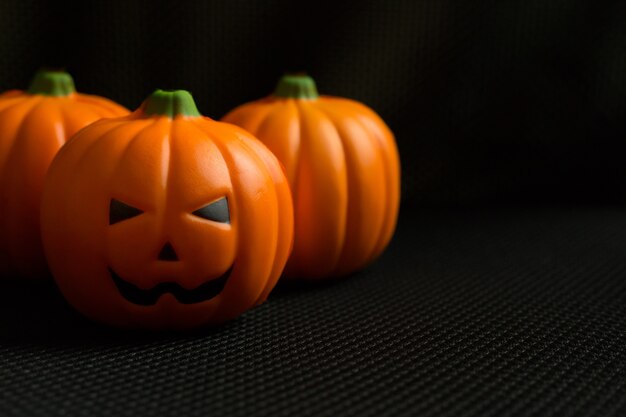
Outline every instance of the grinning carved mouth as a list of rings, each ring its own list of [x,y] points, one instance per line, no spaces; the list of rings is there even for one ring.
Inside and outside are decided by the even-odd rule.
[[[206,282],[193,289],[186,289],[174,282],[162,282],[151,288],[144,290],[122,279],[109,267],[110,274],[120,294],[128,301],[134,304],[145,306],[154,305],[163,294],[170,293],[182,304],[191,304],[198,303],[209,300],[221,293],[233,269],[234,264],[223,274],[219,277]]]

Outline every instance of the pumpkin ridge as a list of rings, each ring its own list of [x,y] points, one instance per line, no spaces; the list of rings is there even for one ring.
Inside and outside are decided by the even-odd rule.
[[[78,156],[72,163],[70,172],[76,171],[82,162],[91,156],[94,152],[94,147],[101,143],[103,143],[109,139],[109,135],[117,134],[117,130],[122,130],[123,125],[118,124],[110,127],[102,132],[100,138],[96,141],[92,140],[84,145],[80,142],[87,141],[82,139],[81,138],[92,129],[93,124],[88,128],[82,129],[71,142],[61,148],[55,159],[61,160],[64,156],[65,153],[73,152],[78,154]],[[83,147],[76,150],[72,149],[80,145]]]
[[[331,123],[336,132],[342,147],[346,167],[347,179],[347,194],[348,198],[346,212],[346,228],[341,251],[336,264],[333,269],[334,274],[344,262],[345,254],[348,248],[349,237],[348,236],[348,226],[352,211],[355,204],[354,199],[350,197],[352,193],[353,185],[357,183],[355,176],[359,169],[358,164],[347,150],[346,142],[350,141],[350,138],[345,135],[337,125],[339,120],[343,117],[337,115],[327,107],[329,100],[320,100],[315,103],[317,110],[324,114]],[[368,129],[363,129],[369,137],[370,135]]]
[[[241,105],[228,114],[229,118],[224,117],[221,121],[241,127],[250,132],[256,132],[259,126],[272,110],[272,105],[275,99],[270,96],[269,98],[273,102],[269,103],[258,101]],[[245,123],[245,126],[241,122],[248,117],[248,114],[252,111],[263,112],[264,114],[256,118],[254,124]],[[254,106],[254,109],[250,108]]]
[[[87,164],[90,160],[92,154],[100,150],[97,146],[99,142],[103,143],[109,140],[118,134],[117,130],[123,131],[128,127],[124,124],[120,124],[101,134],[100,139],[89,144],[83,151],[81,156],[77,161],[76,168],[74,169],[78,170],[81,162]],[[130,146],[137,137],[156,123],[158,119],[155,119],[153,122],[146,125],[133,134],[133,136],[129,137],[126,144],[124,144],[124,148],[111,171],[113,173],[118,169],[121,162],[127,154]]]
[[[292,198],[295,204],[298,197],[298,189],[296,186],[298,183],[300,175],[300,163],[302,150],[303,136],[303,110],[301,107],[302,102],[294,101],[293,103],[296,109],[296,113],[297,123],[299,131],[297,149],[295,153],[296,158],[293,162],[294,166],[293,183],[290,182],[290,186],[292,191]],[[295,229],[295,222],[294,227]]]
[[[22,104],[25,105],[30,105],[30,108],[26,109],[22,114],[22,119],[21,119],[13,137],[13,141],[5,154],[6,155],[3,161],[0,161],[0,178],[4,178],[4,171],[6,167],[6,164],[14,155],[15,146],[27,124],[26,122],[32,113],[36,108],[42,104],[43,100],[39,99],[31,103],[29,99]],[[5,109],[6,112],[11,109]]]
[[[22,121],[20,122],[15,130],[15,134],[10,137],[12,140],[8,147],[6,152],[4,153],[5,157],[0,159],[0,182],[4,175],[4,166],[6,161],[9,157],[11,153],[15,142],[22,127],[23,123],[24,116],[28,114],[29,110],[26,110],[23,114]],[[0,110],[0,122],[4,115],[12,110],[15,110],[16,107],[21,105],[28,104],[25,100],[24,102],[16,104],[15,106],[8,106]]]
[[[296,177],[298,181],[294,183],[294,189],[299,190],[299,179],[301,175],[302,165],[300,162],[302,153],[302,143],[308,142],[310,147],[311,139],[311,127],[316,125],[306,121],[308,112],[316,112],[324,118],[332,127],[336,133],[339,140],[339,145],[344,156],[342,159],[345,165],[345,149],[339,133],[334,125],[333,121],[329,118],[327,114],[320,110],[316,105],[319,101],[310,102],[302,100],[296,100],[296,104],[300,110],[300,117],[301,135],[300,139],[301,143],[297,164],[298,169]],[[343,228],[340,235],[337,235],[337,247],[341,249],[339,253],[332,262],[327,262],[326,265],[332,265],[332,268],[329,268],[327,273],[332,275],[337,267],[342,252],[345,245],[349,202],[346,197],[346,205],[343,209],[344,212],[341,221]],[[347,190],[349,186],[348,171],[346,165],[346,195],[348,195]],[[294,194],[294,203],[298,202],[299,196]],[[298,231],[294,232],[297,241]],[[298,220],[294,225],[298,225]],[[296,215],[296,219],[299,217]]]
[[[11,104],[4,107],[0,107],[0,118],[6,113],[12,110],[15,110],[17,106],[22,106],[30,103],[33,108],[39,100],[36,97],[35,99],[24,96],[20,96],[21,102],[22,103],[18,102]],[[30,111],[29,109],[25,111],[23,113],[24,118]]]
[[[28,96],[23,90],[15,89],[11,89],[13,90],[8,90],[1,93],[0,94],[0,100],[5,101],[5,100],[14,99],[21,99],[28,98]]]
[[[35,175],[30,171],[26,173],[21,172],[22,163],[32,154],[31,150],[40,142],[40,137],[26,134],[24,129],[31,129],[38,123],[46,124],[53,123],[58,126],[57,120],[61,118],[59,106],[53,106],[48,110],[45,105],[45,100],[41,99],[25,112],[24,116],[3,162],[0,185],[3,192],[8,197],[2,204],[2,220],[4,224],[2,228],[2,238],[5,246],[3,250],[11,260],[11,267],[22,272],[27,276],[46,276],[45,265],[39,262],[32,262],[33,259],[40,259],[44,257],[42,244],[39,232],[28,228],[22,228],[24,215],[28,216],[29,223],[38,225],[36,217],[39,213],[39,207],[41,200],[41,193],[31,196],[20,193],[16,194],[16,189],[21,190],[15,180],[21,178],[28,184],[32,183],[33,189],[43,188],[44,176]],[[34,154],[39,162],[46,161],[58,152],[63,143],[58,139],[62,138],[56,129],[52,129],[47,132],[54,141],[44,143],[44,151]],[[9,219],[19,219],[15,222],[6,221]],[[54,148],[54,153],[50,155],[49,150]],[[12,243],[6,246],[7,241]]]
[[[74,135],[78,131],[72,133],[71,135],[66,134],[68,133],[67,128],[69,119],[68,110],[65,106],[60,106],[59,110],[61,121],[62,119],[62,124],[64,132],[64,136],[63,136],[65,139],[62,144],[61,147]],[[96,121],[100,119],[101,118],[97,115]]]
[[[217,148],[220,153],[220,155],[226,165],[230,168],[232,161],[226,159],[226,153],[224,148],[222,145],[209,130],[204,128],[203,124],[208,122],[219,123],[204,116],[191,120],[190,125],[198,131],[201,135],[210,140],[213,145]],[[235,234],[235,248],[238,253],[240,246],[239,234]],[[236,217],[238,208],[234,205],[230,205],[230,210],[235,209],[235,215],[230,213],[231,220]],[[228,173],[229,180],[234,193],[233,179],[229,170]],[[230,153],[228,153],[228,157],[230,157]]]
[[[107,135],[117,129],[121,128],[122,124],[117,120],[114,121],[110,119],[101,119],[89,125],[89,129],[84,128],[75,133],[73,138],[76,139],[85,135],[85,131],[89,132],[91,130],[97,128],[104,125],[108,128],[103,130],[102,135]],[[67,147],[65,146],[59,150],[59,153],[64,152]],[[91,146],[91,142],[89,145],[84,147]],[[105,125],[110,125],[109,127]]]
[[[119,131],[124,131],[128,126],[122,123],[112,127],[99,135],[98,140],[93,140],[82,149],[78,150],[79,157],[73,162],[71,172],[82,170],[81,165],[91,163],[94,154],[98,154],[101,150],[100,146],[107,146],[107,142],[119,134]],[[121,154],[123,157],[127,153],[132,142],[143,132],[152,126],[155,122],[149,123],[144,126],[127,139]],[[110,169],[110,173],[116,173],[123,158],[119,158]],[[83,130],[88,132],[89,128]],[[69,147],[64,147],[65,149],[69,149]],[[75,143],[73,140],[71,144]]]
[[[124,107],[106,98],[94,95],[81,93],[76,93],[73,101],[83,104],[85,104],[98,110],[99,111],[103,111],[99,114],[101,118],[122,117],[119,113],[121,109],[128,110]],[[104,112],[105,109],[106,115]]]
[[[160,202],[157,204],[169,204],[169,201],[171,193],[169,192],[171,180],[171,172],[172,156],[171,158],[172,150],[172,141],[174,137],[174,129],[177,119],[170,119],[167,127],[161,140],[161,156],[160,167],[161,183],[164,189],[164,198],[165,202]],[[159,227],[163,228],[163,223],[159,223]]]
[[[341,108],[353,122],[359,125],[362,130],[366,133],[372,145],[378,150],[378,154],[383,155],[380,159],[385,172],[389,173],[392,169],[385,147],[383,145],[383,139],[377,135],[379,129],[373,129],[363,122],[362,117],[362,109],[351,105],[353,103],[359,103],[346,99],[339,99]],[[380,251],[386,246],[385,239],[392,207],[387,204],[383,206],[384,212],[382,216],[382,221],[379,229],[376,234],[376,242],[367,255],[363,257],[365,265],[375,258]],[[380,197],[388,198],[391,190],[386,187],[383,191],[385,195]],[[320,100],[319,106],[328,106],[328,100]]]
[[[207,118],[194,120],[192,124],[209,138],[219,150],[226,164],[229,166],[235,165],[233,162],[232,151],[229,146],[225,145],[215,138],[214,133],[205,128],[204,124],[211,123],[221,124],[221,122],[211,120]],[[245,151],[247,157],[256,161],[261,166],[267,176],[271,178],[271,174],[264,160],[259,156],[243,141],[237,140],[235,143]],[[275,245],[272,249],[272,258],[273,260],[276,256],[280,239],[278,229],[274,228]],[[275,182],[270,182],[271,191],[276,198],[276,210],[280,205],[278,202],[278,195]],[[235,246],[238,253],[240,252],[240,237],[237,233]],[[234,187],[234,179],[230,176],[231,185],[233,185],[233,193],[242,187]],[[265,288],[261,288],[256,298],[258,301],[265,291]],[[242,199],[240,195],[235,199],[238,201]],[[279,222],[276,217],[275,222],[278,226]],[[271,267],[269,273],[273,272]],[[237,213],[232,217],[237,217]],[[236,205],[234,210],[237,210]]]
[[[211,132],[202,125],[209,121],[214,122],[208,118],[204,117],[200,117],[191,121],[190,125],[198,131],[203,137],[208,138],[211,142],[218,150],[227,167],[234,165],[229,151],[223,147],[219,140],[216,140],[212,132]],[[231,221],[236,218],[237,226],[239,228],[238,211],[239,209],[237,204],[229,206],[231,211],[230,215]],[[239,233],[235,233],[234,237],[235,239],[235,252],[237,255],[237,259],[241,249],[241,241]],[[240,269],[236,261],[232,268],[231,278],[238,278],[236,272]],[[233,195],[235,192],[234,181],[228,170],[229,179],[232,189]],[[235,200],[239,201],[240,197],[239,195],[235,195]],[[220,303],[218,308],[222,306],[221,302],[224,301],[220,299]]]
[[[219,151],[223,154],[225,150],[222,144],[219,139],[216,140],[214,133],[204,127],[203,124],[207,122],[212,123],[220,123],[209,118],[205,116],[199,118],[192,121],[191,125],[199,131],[203,136],[207,138],[217,147]],[[229,171],[229,179],[232,185],[232,179]],[[224,160],[224,161],[228,166],[228,161]]]
[[[238,142],[242,149],[244,149],[248,157],[256,161],[259,165],[267,177],[272,178],[273,176],[264,158],[257,154],[255,150],[250,147],[244,140]],[[280,243],[280,238],[278,230],[278,227],[273,227],[273,235],[275,243],[272,248],[271,258],[275,259],[278,251],[278,247]],[[280,208],[280,204],[278,202],[278,197],[279,197],[276,183],[272,181],[267,183],[271,189],[270,191],[276,199],[276,212],[278,212]],[[262,288],[257,298],[257,304],[260,300],[261,295],[262,296],[266,289]],[[274,219],[274,222],[277,226],[280,222],[277,214]],[[268,272],[273,272],[273,265]],[[230,157],[230,149],[228,154]]]
[[[298,129],[298,136],[297,134],[298,141],[297,148],[295,151],[296,158],[294,162],[294,173],[293,184],[290,184],[292,191],[292,195],[293,201],[296,201],[297,195],[297,190],[295,187],[300,173],[299,166],[299,162],[301,157],[302,141],[302,131],[303,119],[302,110],[298,102],[293,102],[295,109],[296,116]]]
[[[278,159],[273,155],[269,149],[262,149],[262,152],[269,154],[269,159],[274,158],[271,162],[259,152],[257,152],[253,147],[262,144],[260,141],[254,142],[257,139],[251,138],[244,138],[241,143],[247,148],[249,153],[255,156],[261,161],[263,166],[267,173],[273,179],[275,176],[269,163],[274,163],[276,170],[282,172]],[[256,302],[257,305],[265,301],[279,279],[284,268],[280,268],[276,263],[272,268],[270,276],[273,278],[273,281],[269,281],[263,289]],[[273,257],[280,255],[279,251],[282,243],[279,234],[275,233],[276,243],[273,253]],[[285,210],[279,202],[277,208],[278,214],[276,218],[277,225],[281,223],[281,216],[285,215]],[[278,202],[282,191],[275,181],[272,184],[274,194]],[[287,194],[291,192],[288,182],[285,177],[286,182],[285,186]],[[293,222],[293,210],[290,216]],[[293,248],[293,239],[290,245]],[[289,258],[287,254],[285,261]],[[278,266],[280,270],[275,269]]]
[[[302,144],[306,137],[305,129],[303,127],[304,123],[303,116],[303,111],[300,101],[294,101],[296,108],[298,123],[300,134],[298,148],[294,165],[295,166],[294,173],[293,183],[290,184],[292,192],[292,197],[294,209],[294,241],[291,253],[287,261],[285,269],[287,271],[292,269],[291,265],[295,263],[296,256],[296,245],[298,242],[299,231],[298,233],[298,222],[297,209],[296,205],[299,197],[298,187],[297,186],[300,180],[301,172],[301,164]]]
[[[393,139],[393,132],[389,129],[381,118],[370,108],[362,103],[353,100],[341,98],[339,102],[343,109],[354,115],[356,121],[362,125],[370,133],[385,156],[383,160],[389,178],[401,174],[395,172],[395,165],[392,160],[398,160],[397,167],[399,170],[400,164],[399,157],[396,143]],[[386,221],[379,237],[375,251],[371,254],[370,261],[376,258],[385,248],[391,240],[397,221],[397,215],[393,213],[399,211],[399,201],[392,206],[386,207],[387,213]],[[391,183],[387,186],[394,187]],[[396,193],[400,196],[400,190]],[[390,194],[396,194],[391,190]],[[402,185],[398,182],[398,186]]]
[[[31,112],[36,106],[40,104],[41,100],[26,100],[22,103],[16,104],[16,106],[30,107],[21,113],[22,115],[21,119],[12,137],[12,141],[4,154],[5,155],[4,159],[0,160],[0,184],[2,184],[3,180],[6,176],[5,171],[6,171],[8,162],[14,157],[15,145],[24,129],[26,125],[26,122]],[[0,202],[0,213],[2,214],[0,220],[0,231],[6,227],[5,209],[7,200]],[[5,239],[0,239],[0,247],[5,246]],[[15,107],[9,107],[8,109],[4,109],[1,113],[7,112],[12,109],[15,110]],[[6,253],[6,250],[1,251]]]
[[[75,112],[78,113],[76,107],[76,103],[72,101],[64,101],[63,103],[59,103],[64,123],[63,124],[66,130],[69,123],[70,115]],[[93,123],[107,117],[97,110],[99,109],[92,105],[89,104],[80,106],[81,114],[88,114],[92,115],[95,121]],[[67,140],[76,132],[72,132],[66,139]]]
[[[300,133],[301,129],[301,112],[296,100],[287,100],[284,104],[289,107],[293,107],[297,121],[298,133],[295,137],[297,141],[297,145],[295,147],[295,156],[296,160],[291,163],[288,168],[285,164],[286,175],[293,171],[293,175],[287,175],[291,188],[296,184],[298,169],[298,161],[300,157],[301,141]],[[286,109],[275,105],[274,107],[268,106],[270,110],[260,119],[260,121],[254,129],[246,129],[255,135],[260,134],[263,130],[267,129],[267,125],[273,116],[274,117],[278,114],[283,113]],[[295,200],[295,189],[293,195]]]
[[[5,111],[11,108],[19,105],[23,102],[28,100],[32,100],[32,97],[27,96],[22,92],[18,90],[13,90],[18,93],[16,96],[8,98],[4,98],[0,94],[0,115]]]

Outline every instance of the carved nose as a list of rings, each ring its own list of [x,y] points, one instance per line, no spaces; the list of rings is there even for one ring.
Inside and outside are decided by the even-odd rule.
[[[158,259],[164,261],[177,261],[179,260],[177,255],[174,249],[168,241],[163,247],[160,252],[158,256]]]

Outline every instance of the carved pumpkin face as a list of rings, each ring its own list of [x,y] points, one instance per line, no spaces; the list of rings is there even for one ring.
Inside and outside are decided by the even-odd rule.
[[[45,249],[54,277],[69,302],[88,317],[118,326],[180,329],[227,321],[266,299],[281,273],[291,248],[293,215],[288,185],[277,161],[267,149],[242,129],[199,116],[189,93],[179,91],[154,93],[140,109],[128,117],[99,122],[82,131],[60,152],[51,167],[47,178],[42,209],[42,226]]]

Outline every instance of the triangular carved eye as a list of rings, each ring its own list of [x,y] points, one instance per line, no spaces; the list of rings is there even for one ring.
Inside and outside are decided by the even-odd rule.
[[[131,218],[139,215],[143,213],[143,211],[115,199],[111,199],[109,211],[109,224],[111,225]]]
[[[224,197],[210,204],[199,209],[194,211],[192,214],[196,216],[200,217],[204,219],[216,222],[225,223],[229,224],[230,222],[229,206],[227,198]]]

